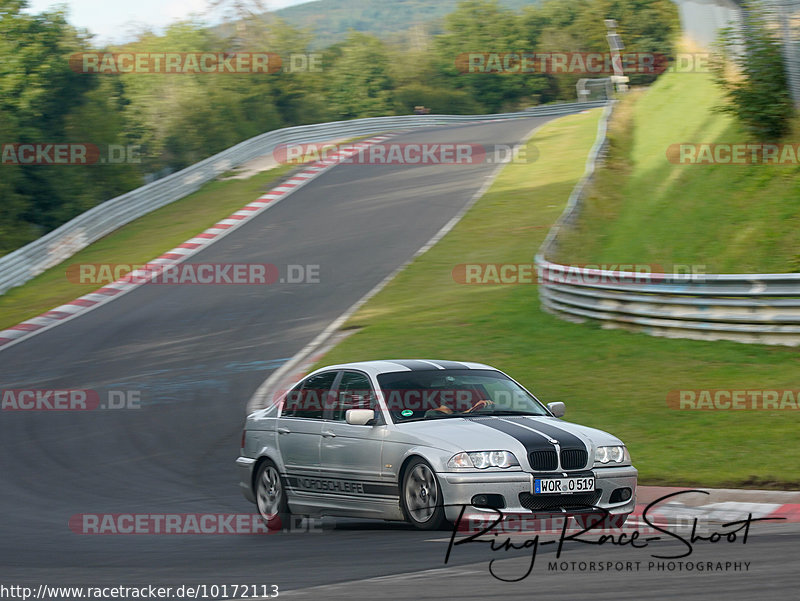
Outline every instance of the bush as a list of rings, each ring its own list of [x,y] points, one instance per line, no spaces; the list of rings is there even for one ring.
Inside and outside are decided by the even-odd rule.
[[[720,110],[734,114],[753,137],[761,141],[778,139],[788,132],[793,114],[793,105],[788,89],[782,54],[782,43],[770,11],[759,1],[743,2],[743,22],[741,28],[726,28],[721,32],[714,72],[716,81],[723,89],[730,103]]]

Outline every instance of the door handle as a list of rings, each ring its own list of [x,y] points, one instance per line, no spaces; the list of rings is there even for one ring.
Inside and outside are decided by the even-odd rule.
[[[291,432],[288,428],[280,427],[278,428],[277,429],[277,433],[283,435],[288,434]]]
[[[334,432],[330,431],[322,431],[322,436],[326,438],[332,438],[337,436]]]

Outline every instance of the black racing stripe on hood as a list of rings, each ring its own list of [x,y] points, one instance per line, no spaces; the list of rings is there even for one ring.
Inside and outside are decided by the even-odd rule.
[[[471,422],[489,427],[504,433],[515,439],[523,445],[528,453],[535,451],[555,451],[555,447],[550,443],[545,435],[537,433],[513,423],[496,417],[465,418]]]
[[[415,360],[389,360],[390,363],[394,363],[402,366],[407,368],[411,370],[423,370],[430,371],[438,369],[437,365],[421,361]]]
[[[565,429],[556,426],[546,421],[542,420],[533,419],[525,417],[519,420],[527,426],[533,428],[558,441],[559,444],[562,449],[586,449],[585,443],[579,438]]]
[[[452,361],[434,360],[430,360],[430,362],[435,364],[445,369],[468,369],[470,368],[462,363]]]

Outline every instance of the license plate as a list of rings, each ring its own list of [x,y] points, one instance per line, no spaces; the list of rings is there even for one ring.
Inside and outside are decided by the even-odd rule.
[[[565,494],[581,492],[591,492],[595,490],[595,477],[564,477],[562,478],[536,478],[534,481],[534,494]]]

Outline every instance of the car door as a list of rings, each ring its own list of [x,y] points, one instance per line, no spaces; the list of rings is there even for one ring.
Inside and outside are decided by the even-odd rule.
[[[313,484],[304,487],[302,483],[309,480],[309,476],[315,477],[319,475],[320,455],[320,436],[325,405],[330,404],[332,391],[339,372],[334,370],[310,376],[287,394],[276,429],[278,448],[290,488],[302,491],[306,490],[313,491]]]
[[[346,497],[363,499],[367,497],[380,498],[396,494],[396,487],[389,480],[382,478],[382,446],[387,427],[382,424],[383,417],[379,409],[377,398],[367,375],[359,371],[348,370],[343,372],[337,386],[335,401],[326,413],[321,432],[321,446],[320,465],[321,477],[328,477],[334,493]],[[376,425],[351,425],[346,422],[347,409],[372,409],[376,411],[377,421]]]

